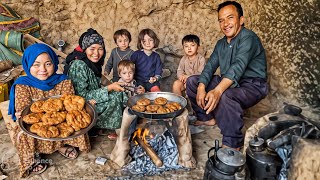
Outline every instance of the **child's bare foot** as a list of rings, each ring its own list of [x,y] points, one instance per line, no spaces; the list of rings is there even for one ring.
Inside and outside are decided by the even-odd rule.
[[[212,119],[208,121],[204,121],[196,120],[193,124],[193,125],[198,126],[204,125],[207,126],[212,126],[216,125],[216,123],[215,119]]]

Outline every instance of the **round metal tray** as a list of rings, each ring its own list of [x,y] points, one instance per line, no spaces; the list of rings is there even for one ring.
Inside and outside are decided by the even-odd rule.
[[[97,113],[92,105],[87,102],[86,101],[84,108],[86,111],[91,117],[91,122],[89,126],[85,128],[75,132],[71,135],[67,137],[63,138],[45,138],[31,132],[30,131],[30,124],[27,124],[22,120],[24,116],[32,112],[30,110],[31,105],[28,106],[22,111],[21,118],[18,119],[18,122],[21,129],[23,131],[29,135],[37,139],[44,140],[52,141],[56,141],[67,140],[75,138],[88,132],[95,124],[97,120]],[[46,99],[41,99],[43,100],[50,99],[48,98],[44,98]],[[54,97],[55,99],[57,96]],[[52,97],[50,97],[50,98],[54,98]]]
[[[187,100],[183,97],[169,92],[148,92],[150,93],[145,93],[136,95],[129,98],[128,103],[128,108],[129,106],[131,112],[139,117],[143,118],[152,119],[156,119],[154,120],[160,119],[164,119],[173,118],[181,114],[184,110],[187,104]],[[162,114],[154,113],[138,112],[133,110],[132,107],[132,106],[136,105],[136,103],[139,99],[143,98],[147,98],[151,100],[152,103],[157,97],[163,97],[167,99],[169,103],[172,102],[176,102],[180,104],[182,108],[181,109],[170,113]]]

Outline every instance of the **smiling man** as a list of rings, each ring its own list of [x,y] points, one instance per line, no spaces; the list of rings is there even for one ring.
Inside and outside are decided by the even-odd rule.
[[[187,94],[190,99],[193,109],[196,112],[197,120],[194,125],[214,125],[217,123],[223,136],[222,142],[224,147],[231,147],[239,150],[243,145],[243,135],[241,131],[243,124],[243,110],[254,105],[267,95],[268,91],[267,78],[267,72],[265,51],[257,35],[252,31],[245,28],[244,23],[243,11],[241,5],[234,1],[226,1],[218,6],[218,20],[221,30],[225,36],[218,41],[205,67],[200,76],[192,76],[187,79]],[[219,66],[220,68],[220,76],[214,74]]]

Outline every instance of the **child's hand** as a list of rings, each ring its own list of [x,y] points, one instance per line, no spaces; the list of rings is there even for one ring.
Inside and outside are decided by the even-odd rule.
[[[153,83],[157,81],[157,78],[155,77],[150,77],[149,82],[150,83],[152,84]]]
[[[187,76],[186,75],[182,75],[179,79],[181,82],[186,83]]]
[[[92,99],[88,101],[92,106],[95,106],[96,102],[94,99]]]
[[[144,87],[140,85],[141,86],[138,86],[137,90],[137,94],[140,94],[145,93],[145,88]]]

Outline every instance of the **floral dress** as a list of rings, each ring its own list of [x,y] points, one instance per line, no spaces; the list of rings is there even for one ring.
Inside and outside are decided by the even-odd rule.
[[[88,136],[87,134],[78,137],[70,140],[58,141],[48,141],[36,139],[28,135],[21,130],[17,122],[13,123],[7,124],[8,131],[13,131],[14,137],[13,143],[16,147],[18,151],[19,157],[20,176],[22,177],[27,176],[27,170],[34,164],[35,160],[35,154],[51,154],[58,150],[66,144],[75,147],[79,147],[79,151],[89,152],[91,148]],[[29,105],[34,101],[48,97],[53,96],[65,94],[74,94],[74,90],[72,85],[71,80],[64,80],[56,85],[54,88],[48,91],[43,91],[39,89],[25,85],[18,84],[15,88],[15,104],[16,112],[22,112],[25,107]]]
[[[77,95],[79,95],[89,100],[94,99],[96,102],[95,106],[96,110],[99,115],[96,125],[97,128],[110,129],[116,129],[120,128],[124,108],[126,105],[128,98],[125,92],[117,92],[113,91],[109,92],[108,91],[107,87],[100,87],[101,78],[95,76],[94,72],[88,67],[84,61],[79,60],[75,60],[71,65],[68,74],[69,77],[72,81]]]

